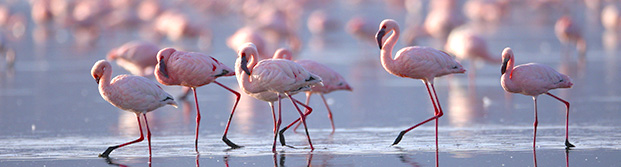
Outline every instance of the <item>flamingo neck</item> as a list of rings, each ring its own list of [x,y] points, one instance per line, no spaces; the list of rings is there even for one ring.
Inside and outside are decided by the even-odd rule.
[[[519,91],[515,89],[517,88],[515,85],[512,80],[512,74],[514,67],[514,58],[512,55],[507,63],[506,72],[503,74],[501,79],[503,88],[507,91],[516,93]]]
[[[391,70],[394,69],[395,63],[393,58],[392,57],[392,53],[393,49],[396,44],[400,34],[400,31],[398,26],[394,26],[396,27],[392,29],[393,33],[387,38],[381,50],[381,62],[383,66],[388,72],[397,75]]]
[[[235,74],[237,78],[238,82],[238,83],[243,90],[247,93],[256,93],[260,91],[257,91],[257,85],[253,84],[250,80],[250,75],[245,72],[242,68],[241,69],[242,65],[247,65],[247,66],[251,73],[252,73],[253,70],[257,63],[257,57],[253,56],[256,54],[253,54],[252,58],[248,64],[242,64],[241,62],[241,58],[237,58],[235,65],[236,65],[235,70]]]
[[[99,88],[101,93],[105,92],[104,90],[108,88],[110,85],[111,80],[112,70],[110,65],[105,65],[105,69],[103,74],[99,81]]]

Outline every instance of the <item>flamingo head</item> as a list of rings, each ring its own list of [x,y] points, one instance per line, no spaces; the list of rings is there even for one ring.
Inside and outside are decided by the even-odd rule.
[[[248,42],[244,44],[243,44],[238,51],[239,58],[240,60],[241,68],[246,74],[250,75],[252,73],[251,72],[248,68],[248,60],[251,58],[254,60],[254,58],[259,57],[258,52],[255,45],[252,43]],[[251,57],[249,58],[248,56],[253,56]]]
[[[283,59],[292,60],[293,54],[292,56],[292,52],[288,49],[284,48],[281,48],[277,50],[276,51],[273,56],[272,58],[275,59]]]
[[[383,44],[382,40],[385,35],[389,32],[395,30],[393,31],[398,31],[398,24],[395,20],[389,19],[384,19],[380,24],[379,29],[375,36],[380,50],[383,48]]]
[[[376,36],[375,36],[380,50],[381,50],[383,45],[382,40],[383,38],[386,34],[386,27],[385,25],[381,27],[380,28],[376,34]]]
[[[513,56],[513,52],[512,52],[511,48],[508,47],[504,49],[502,53],[502,61],[501,74],[504,74],[506,71],[507,65],[509,61],[510,60],[511,60]]]
[[[168,72],[167,71],[167,67],[166,63],[170,57],[176,50],[172,48],[165,48],[161,50],[160,50],[157,55],[158,64],[157,64],[159,67],[157,72],[167,78],[169,78]]]
[[[94,65],[91,71],[91,74],[92,76],[95,80],[98,85],[99,83],[105,72],[105,71],[110,69],[111,67],[110,63],[108,61],[104,60],[98,60]]]

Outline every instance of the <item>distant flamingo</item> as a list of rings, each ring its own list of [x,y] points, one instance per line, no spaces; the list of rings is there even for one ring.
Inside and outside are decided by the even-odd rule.
[[[404,33],[404,39],[403,39],[406,44],[411,45],[415,43],[417,39],[424,37],[431,37],[437,39],[443,44],[451,31],[451,30],[465,23],[461,13],[458,12],[456,7],[457,5],[455,0],[437,0],[430,2],[430,7],[429,12],[424,20],[423,25],[411,26],[407,28]]]
[[[235,66],[237,79],[240,86],[246,93],[250,94],[262,92],[268,92],[275,93],[279,96],[284,95],[288,97],[296,108],[305,127],[307,137],[311,150],[314,150],[306,125],[305,116],[296,104],[295,99],[291,97],[291,94],[296,92],[308,90],[310,87],[321,83],[321,78],[320,77],[309,72],[299,65],[289,60],[279,59],[266,59],[259,61],[259,56],[255,46],[251,43],[247,43],[237,51],[239,56]],[[276,97],[279,102],[279,117],[277,122],[275,122],[274,140],[272,150],[275,154],[275,147],[277,135],[281,120],[281,105],[280,98]],[[311,107],[304,106],[310,111]],[[230,124],[230,120],[226,129],[227,131]],[[247,62],[249,58],[251,62]],[[273,113],[274,119],[275,117],[275,113]]]
[[[505,91],[512,93],[518,93],[534,97],[533,98],[535,107],[535,114],[533,144],[533,148],[535,148],[536,135],[538,122],[537,115],[537,99],[538,95],[544,94],[544,93],[562,102],[566,105],[566,137],[565,144],[567,149],[575,146],[568,141],[568,127],[569,107],[570,103],[548,92],[550,90],[558,88],[570,88],[573,84],[568,76],[563,74],[559,73],[550,67],[542,64],[531,63],[520,65],[514,67],[514,55],[512,49],[508,47],[502,51],[503,64],[501,70],[501,84]]]
[[[572,20],[572,18],[568,16],[564,16],[560,18],[559,18],[555,24],[555,33],[557,37],[562,43],[567,44],[575,44],[579,54],[581,60],[584,60],[586,52],[587,46],[587,44],[583,36],[580,28],[578,24]]]
[[[449,34],[446,45],[444,47],[448,53],[451,53],[455,55],[457,59],[462,60],[468,59],[470,62],[471,71],[469,73],[469,77],[472,78],[475,76],[476,66],[476,61],[482,60],[491,63],[500,64],[501,62],[500,57],[494,57],[488,52],[488,48],[486,40],[482,37],[469,30],[464,27],[455,29]]]
[[[260,58],[263,59],[272,58],[268,55],[266,54],[267,44],[266,40],[260,32],[254,28],[250,27],[243,27],[239,29],[234,33],[234,34],[227,38],[227,39],[226,43],[228,47],[234,50],[236,50],[246,43],[249,42],[255,44],[260,55],[264,57]]]
[[[140,138],[130,142],[110,147],[98,157],[108,157],[111,152],[115,149],[144,140],[144,137],[140,118],[140,114],[142,114],[144,118],[147,131],[147,137],[149,149],[149,156],[151,156],[151,135],[147,120],[146,113],[152,111],[165,105],[171,105],[175,107],[178,105],[173,98],[154,82],[144,77],[128,75],[121,75],[117,76],[111,80],[112,71],[110,63],[104,60],[99,60],[94,65],[91,71],[91,74],[98,84],[100,95],[107,101],[113,105],[123,110],[134,112],[136,115],[140,132]]]
[[[315,93],[319,94],[323,101],[327,109],[332,129],[332,134],[335,131],[333,119],[331,110],[325,99],[324,94],[326,94],[338,90],[347,90],[352,91],[352,89],[342,76],[335,71],[324,65],[320,63],[310,60],[298,60],[294,62],[299,64],[307,70],[312,73],[322,78],[322,84],[311,88],[311,90],[306,90],[306,100],[305,104],[309,105],[311,95]],[[292,60],[292,54],[289,50],[281,48],[276,51],[273,58],[276,59],[283,59]],[[285,145],[283,133],[289,128],[293,125],[299,121],[299,118],[284,128],[280,132],[281,140],[281,144]],[[295,125],[294,132],[300,124]]]
[[[198,136],[201,117],[196,92],[196,88],[213,82],[221,86],[236,95],[236,101],[231,112],[231,116],[234,112],[240,99],[240,94],[228,87],[216,81],[218,77],[235,75],[233,70],[218,61],[212,57],[201,53],[180,51],[170,48],[164,48],[158,52],[157,57],[158,62],[155,73],[156,79],[161,83],[165,85],[179,85],[192,88],[196,105],[197,113],[196,122],[195,145],[196,152],[198,152]],[[222,139],[225,143],[234,148],[238,148],[240,147],[227,140],[225,133]]]
[[[160,50],[158,46],[152,43],[144,41],[130,41],[108,52],[107,59],[110,61],[116,61],[118,65],[122,67],[131,73],[135,75],[141,76],[145,76],[152,75],[157,62],[156,56],[159,50]]]
[[[391,19],[387,19],[381,22],[376,37],[381,53],[381,61],[385,70],[393,75],[415,79],[421,79],[427,88],[430,98],[435,110],[434,116],[401,132],[396,139],[393,144],[394,145],[398,144],[401,140],[404,134],[417,127],[432,120],[436,119],[436,149],[438,146],[438,129],[437,119],[443,115],[443,113],[433,84],[434,78],[454,73],[464,73],[466,70],[457,62],[446,53],[429,47],[424,47],[416,46],[406,47],[398,51],[396,57],[392,59],[392,50],[397,41],[400,34],[399,26],[397,22]],[[383,44],[382,40],[385,35],[391,32],[393,32]],[[431,91],[433,89],[433,97]]]

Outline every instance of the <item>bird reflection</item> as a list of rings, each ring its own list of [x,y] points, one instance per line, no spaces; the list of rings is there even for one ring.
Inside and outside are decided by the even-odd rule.
[[[110,157],[106,157],[105,159],[106,163],[112,166],[127,167],[127,165],[125,165],[118,163],[113,162],[113,161]],[[150,167],[150,162],[149,165]]]
[[[421,165],[417,162],[416,162],[413,160],[414,158],[409,157],[405,154],[399,154],[398,157],[401,162],[405,164],[408,164],[413,167],[419,167],[423,165]]]
[[[533,155],[534,167],[537,167],[537,159],[536,154],[536,150],[533,146]]]
[[[274,167],[285,167],[286,154],[280,154],[274,153],[273,156]],[[309,153],[306,157],[306,166],[308,167],[312,166],[311,163],[313,158],[313,154],[311,153]],[[229,155],[227,155],[223,157],[223,162],[224,160],[225,167],[230,167],[229,164],[229,159],[230,159]],[[198,158],[197,161],[197,167],[199,166],[198,163]],[[327,166],[329,166],[328,164]]]
[[[471,125],[475,123],[480,122],[485,113],[485,111],[482,98],[478,97],[475,86],[468,86],[467,91],[458,81],[454,80],[449,83],[449,89],[452,91],[449,91],[448,100],[449,112],[447,112],[448,119],[450,124],[456,127],[462,127]]]

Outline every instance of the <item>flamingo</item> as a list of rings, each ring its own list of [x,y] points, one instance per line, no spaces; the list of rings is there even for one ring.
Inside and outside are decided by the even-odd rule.
[[[196,94],[196,87],[202,86],[212,82],[217,84],[236,95],[236,99],[231,114],[231,116],[234,112],[240,99],[240,94],[228,87],[216,81],[217,78],[225,76],[231,76],[235,75],[233,70],[218,61],[212,57],[201,53],[180,51],[170,48],[164,48],[158,52],[157,57],[158,63],[156,66],[155,74],[157,81],[165,85],[179,85],[191,88],[193,92],[197,110],[195,140],[195,151],[198,152],[198,139],[199,127],[201,118],[200,111]],[[227,140],[225,132],[222,139],[228,145],[234,148],[238,148],[240,147]]]
[[[323,101],[327,109],[332,129],[333,134],[335,130],[334,123],[331,110],[325,99],[324,94],[339,90],[345,90],[352,91],[351,87],[342,76],[335,71],[324,65],[315,61],[309,60],[298,60],[294,62],[299,64],[307,70],[312,73],[321,77],[323,81],[322,82],[323,85],[316,86],[306,91],[306,100],[305,104],[309,105],[311,95],[315,93],[319,94]],[[292,52],[286,49],[280,48],[274,55],[274,59],[283,59],[292,60]],[[281,144],[285,146],[284,136],[283,134],[286,130],[299,121],[299,118],[284,128],[280,132],[281,140]],[[300,124],[299,123],[294,127],[294,132]]]
[[[321,83],[322,81],[320,77],[309,72],[293,61],[281,59],[266,59],[259,61],[259,56],[256,47],[251,43],[245,43],[238,51],[238,58],[235,65],[235,73],[241,89],[245,92],[255,97],[260,96],[255,93],[273,93],[277,95],[271,99],[276,98],[279,102],[279,117],[274,126],[274,139],[272,148],[272,152],[276,153],[275,148],[277,134],[281,121],[281,99],[279,96],[287,96],[291,101],[297,110],[304,126],[311,151],[314,150],[306,124],[305,120],[306,116],[298,107],[295,100],[291,95],[298,92],[310,89],[310,87]],[[304,106],[307,110],[312,111],[311,107]],[[227,124],[227,131],[230,124],[230,120]],[[274,111],[272,108],[272,114],[275,119]],[[261,94],[265,96],[272,96],[269,94]],[[269,103],[273,106],[273,101]]]
[[[398,23],[391,19],[387,19],[381,22],[376,37],[381,53],[381,62],[385,70],[390,73],[397,76],[415,79],[421,79],[426,87],[435,110],[434,116],[401,132],[392,145],[398,144],[401,140],[404,134],[417,127],[425,123],[435,119],[436,121],[436,149],[438,146],[438,129],[437,119],[443,115],[443,113],[434,86],[434,78],[454,73],[463,73],[466,71],[461,64],[457,62],[445,52],[434,49],[429,47],[413,46],[403,48],[397,52],[396,57],[392,59],[392,50],[399,37],[400,31]],[[382,40],[385,35],[391,32],[393,32],[383,44]],[[433,90],[433,97],[431,91],[431,90]]]
[[[463,60],[465,59],[469,59],[471,63],[470,63],[473,70],[469,73],[471,79],[475,76],[476,67],[475,63],[479,60],[482,60],[490,63],[501,64],[501,58],[492,56],[488,51],[487,43],[485,39],[464,27],[453,30],[448,36],[446,45],[444,47],[446,51],[455,55],[457,59]]]
[[[578,24],[573,21],[571,17],[567,16],[562,16],[564,17],[559,18],[555,24],[555,33],[557,37],[562,43],[567,44],[575,44],[577,49],[579,53],[580,58],[582,61],[585,57],[587,46],[586,42],[583,36],[580,28]]]
[[[111,64],[105,60],[99,60],[94,65],[91,71],[91,74],[99,86],[98,87],[100,94],[103,98],[111,104],[123,110],[134,112],[137,118],[138,126],[140,130],[140,138],[123,144],[108,147],[99,157],[108,157],[111,152],[116,149],[124,146],[138,142],[143,141],[144,137],[142,128],[140,115],[143,115],[145,124],[147,131],[147,138],[149,150],[149,156],[152,156],[151,145],[151,134],[147,120],[146,113],[152,111],[165,105],[171,105],[177,108],[177,104],[174,100],[173,97],[152,81],[146,78],[140,76],[126,75],[121,75],[117,76],[111,80],[112,71]]]
[[[560,101],[566,105],[566,136],[565,145],[567,149],[575,146],[568,141],[568,127],[569,107],[570,103],[548,92],[551,90],[559,88],[571,88],[573,84],[568,76],[560,73],[548,66],[535,63],[522,64],[514,67],[514,55],[511,48],[507,47],[502,52],[503,63],[501,69],[501,84],[504,90],[511,93],[518,93],[533,97],[534,103],[534,111],[535,115],[533,139],[533,148],[535,148],[536,135],[538,122],[537,115],[537,97],[542,94],[546,94]]]
[[[116,61],[117,64],[125,69],[131,73],[135,75],[141,76],[145,76],[152,75],[157,62],[156,56],[159,50],[160,50],[158,46],[152,43],[144,41],[130,41],[108,52],[107,59],[110,61]]]

